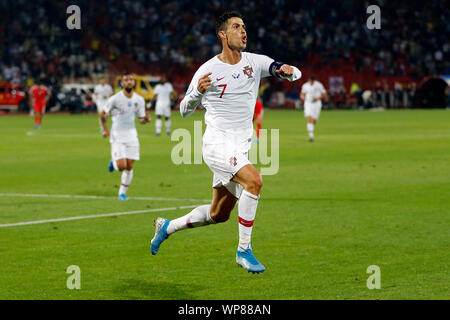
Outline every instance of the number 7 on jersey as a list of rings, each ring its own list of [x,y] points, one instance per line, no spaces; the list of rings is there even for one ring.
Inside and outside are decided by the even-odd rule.
[[[223,89],[219,98],[222,98],[223,95],[227,86],[227,84],[220,84],[222,85],[218,85],[218,87],[223,87]]]

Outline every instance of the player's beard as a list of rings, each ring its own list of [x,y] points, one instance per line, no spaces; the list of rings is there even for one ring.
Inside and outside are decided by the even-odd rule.
[[[133,89],[133,87],[130,88],[126,87],[125,89],[127,93],[131,93]]]
[[[244,49],[245,51],[246,45],[242,48],[242,45],[238,44],[237,45],[233,45],[231,41],[230,41],[228,37],[227,40],[227,44],[230,49],[240,51],[238,52],[242,52]],[[239,41],[241,41],[240,39]]]

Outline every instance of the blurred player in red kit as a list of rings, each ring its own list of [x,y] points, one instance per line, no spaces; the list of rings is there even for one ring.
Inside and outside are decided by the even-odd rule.
[[[30,104],[34,110],[34,128],[42,128],[42,117],[45,112],[45,108],[47,104],[51,94],[48,88],[44,86],[40,78],[36,83],[36,84],[31,87],[29,91],[30,99]]]
[[[257,127],[256,136],[255,142],[257,143],[259,142],[260,130],[262,127],[262,121],[264,110],[262,102],[258,99],[256,101],[254,113],[253,118],[253,122],[256,123]]]

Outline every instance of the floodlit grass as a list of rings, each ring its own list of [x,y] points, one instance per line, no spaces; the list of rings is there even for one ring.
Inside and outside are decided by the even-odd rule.
[[[153,221],[158,215],[173,219],[190,211],[178,209],[168,211],[0,228],[0,299],[335,299],[449,299],[449,282],[450,240],[450,110],[429,110],[372,112],[364,111],[324,111],[316,129],[316,143],[307,142],[305,121],[301,112],[265,110],[263,128],[280,130],[279,173],[264,177],[264,184],[253,231],[253,248],[256,256],[266,267],[266,272],[259,275],[249,274],[234,264],[238,237],[237,208],[227,223],[175,233],[165,242],[156,256],[150,254],[149,245],[154,232]],[[111,150],[108,141],[99,135],[97,116],[93,115],[49,115],[45,117],[42,130],[32,130],[32,118],[25,116],[0,116],[0,224],[99,214],[174,207],[206,203],[200,199],[210,199],[212,174],[206,165],[173,165],[170,152],[177,143],[166,136],[154,137],[154,122],[138,128],[141,145],[141,161],[135,163],[134,179],[128,193],[129,197],[175,198],[172,200],[131,200],[124,203],[116,199],[121,174],[106,172]],[[81,290],[68,290],[66,268],[75,264],[81,268]],[[366,268],[377,264],[381,269],[381,290],[368,290]],[[92,195],[112,198],[91,199],[6,196],[12,193],[19,194]],[[172,127],[193,130],[193,121],[203,119],[200,111],[186,120],[173,113]],[[199,201],[183,201],[179,198],[199,199]]]

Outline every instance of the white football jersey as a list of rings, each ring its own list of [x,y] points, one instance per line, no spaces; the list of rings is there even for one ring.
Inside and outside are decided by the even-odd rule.
[[[138,143],[137,132],[135,125],[135,119],[136,115],[140,118],[146,116],[145,111],[145,101],[143,97],[134,92],[131,98],[126,97],[123,90],[109,98],[103,110],[108,114],[111,114],[112,122],[112,126],[110,134],[110,142]]]
[[[312,85],[311,85],[309,81],[303,84],[301,91],[301,93],[305,93],[305,103],[311,103],[313,102],[313,98],[320,98],[326,91],[323,85],[319,81],[315,80],[314,81]]]
[[[270,76],[269,68],[274,60],[264,55],[242,52],[241,60],[236,64],[233,65],[223,62],[216,56],[206,62],[198,69],[193,78],[183,100],[180,105],[180,111],[182,116],[186,116],[193,112],[200,103],[206,109],[205,120],[207,125],[223,131],[228,131],[251,136],[253,132],[253,127],[252,120],[260,82],[260,78]],[[199,93],[197,88],[199,79],[209,72],[213,73],[209,76],[212,81],[211,87],[203,94]],[[294,75],[288,78],[291,82],[301,77],[301,72],[294,66]]]
[[[95,86],[94,91],[95,96],[96,100],[96,103],[104,104],[113,93],[112,87],[108,84],[103,85],[99,84]]]
[[[154,94],[157,94],[157,99],[156,104],[162,104],[166,105],[169,104],[170,106],[170,96],[172,91],[174,91],[173,88],[172,84],[168,82],[165,83],[156,85],[155,89],[154,90]]]

